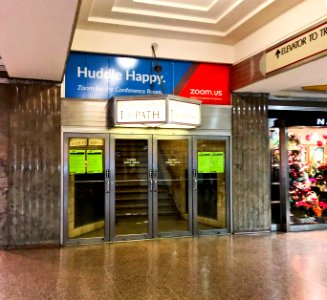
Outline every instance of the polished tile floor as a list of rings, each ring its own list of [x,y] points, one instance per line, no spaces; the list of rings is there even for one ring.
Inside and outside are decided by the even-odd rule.
[[[21,299],[25,300],[32,299],[147,299],[151,300],[160,299],[286,299],[300,300],[305,299],[316,300],[327,299],[327,230],[310,232],[250,235],[211,236],[205,237],[165,239],[86,246],[77,246],[58,249],[35,249],[0,251],[0,300]]]

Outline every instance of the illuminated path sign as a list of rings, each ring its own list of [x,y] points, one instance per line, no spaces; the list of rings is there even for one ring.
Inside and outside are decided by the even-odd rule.
[[[229,83],[230,71],[230,67],[227,65],[169,60],[158,60],[156,62],[149,58],[144,58],[122,57],[109,55],[72,52],[69,56],[66,67],[64,89],[66,98],[109,99],[112,97],[131,96],[140,96],[170,94],[187,98],[197,99],[206,104],[230,105],[230,88]],[[161,72],[156,72],[154,69],[156,63],[163,67]]]
[[[136,127],[143,126],[148,127],[173,128],[194,128],[201,125],[201,101],[190,99],[172,95],[154,96],[149,95],[144,97],[119,97],[109,100],[108,105],[108,114],[110,127],[118,126],[122,127]]]

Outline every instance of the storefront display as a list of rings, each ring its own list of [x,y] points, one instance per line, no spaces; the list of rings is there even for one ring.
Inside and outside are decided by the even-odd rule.
[[[327,223],[327,129],[315,127],[306,127],[300,128],[290,127],[288,130],[288,193],[290,225],[316,224]],[[279,129],[271,129],[270,134],[271,164],[271,190],[273,222],[280,209],[274,210],[273,204],[280,204],[278,197],[280,193],[280,160]]]

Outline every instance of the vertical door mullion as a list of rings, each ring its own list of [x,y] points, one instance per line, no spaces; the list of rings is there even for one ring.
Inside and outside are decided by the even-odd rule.
[[[156,189],[156,192],[152,191],[152,217],[151,215],[152,223],[152,233],[151,237],[156,237],[158,233],[158,192]],[[158,141],[156,137],[152,137],[152,143],[153,147],[152,152],[153,153],[152,158],[152,166],[153,170],[157,172],[157,177],[158,175]]]
[[[148,191],[149,191],[148,198],[148,207],[149,211],[148,215],[149,221],[149,235],[152,239],[156,234],[157,220],[157,192],[154,191],[154,182],[155,178],[153,177],[152,180],[152,185],[151,187],[149,182],[149,186]],[[148,149],[148,169],[153,171],[152,172],[152,176],[155,176],[154,175],[154,171],[158,170],[157,169],[157,142],[152,135],[149,139],[148,144],[149,144]]]
[[[115,218],[116,220],[115,213],[115,182],[116,178],[115,169],[115,140],[113,136],[111,134],[110,139],[110,149],[109,153],[110,167],[110,191],[108,216],[109,234],[109,241],[113,241],[115,237]]]
[[[109,233],[110,223],[110,201],[111,185],[110,187],[111,181],[111,175],[112,175],[110,171],[110,156],[109,154],[110,150],[110,146],[109,137],[108,135],[105,139],[105,224],[104,233],[105,231],[104,237],[105,241],[109,241],[110,237],[110,231]],[[108,175],[107,171],[109,171]]]
[[[193,215],[192,222],[192,229],[193,229],[192,233],[193,235],[197,235],[198,228],[197,225],[197,219],[198,215],[197,208],[197,197],[196,184],[193,172],[195,169],[196,174],[195,175],[197,178],[197,138],[193,136],[192,143],[192,166],[190,171],[191,173],[191,177],[190,184],[192,192],[191,191],[192,199],[192,204],[191,202]]]
[[[68,240],[68,200],[69,181],[68,178],[68,148],[68,137],[65,133],[63,136],[63,169],[62,167],[63,173],[63,201],[62,222],[62,243],[65,244]]]
[[[226,200],[227,204],[226,206],[227,210],[226,214],[227,220],[227,227],[229,231],[229,232],[233,232],[232,211],[231,187],[231,141],[230,137],[223,138],[226,142],[226,156],[225,160],[226,180]]]
[[[188,140],[188,164],[187,185],[187,190],[188,196],[187,194],[188,208],[188,213],[189,217],[188,222],[188,228],[192,235],[194,235],[194,205],[193,184],[193,176],[192,178],[193,170],[193,164],[194,166],[193,159],[194,155],[193,154],[193,141],[191,137],[189,137]]]

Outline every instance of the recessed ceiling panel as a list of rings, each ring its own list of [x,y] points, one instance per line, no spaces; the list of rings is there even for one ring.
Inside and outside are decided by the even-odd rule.
[[[179,8],[190,10],[209,11],[211,7],[219,1],[220,0],[187,0],[189,1],[181,0],[133,0],[133,2],[142,3],[152,5],[156,5],[168,7]]]
[[[241,1],[236,8],[232,10],[223,18],[217,23],[217,27],[218,27],[220,31],[224,31],[226,35],[233,30],[240,26],[245,22],[259,13],[263,9],[268,6],[272,4],[275,0],[268,0],[264,1],[260,0],[253,0],[249,1]]]
[[[239,39],[270,20],[271,11],[269,11],[269,7],[280,7],[279,11],[283,11],[303,1],[304,0],[290,0],[286,1],[276,0],[114,0],[93,0],[91,9],[86,22],[100,24],[105,24],[110,31],[110,25],[119,26],[123,28],[136,28],[156,31],[156,35],[166,31],[173,37],[175,33],[197,35],[203,37],[214,37],[218,43],[226,43],[237,36]],[[252,25],[258,20],[257,27]],[[247,26],[250,22],[251,26]],[[238,32],[242,33],[238,36]]]

